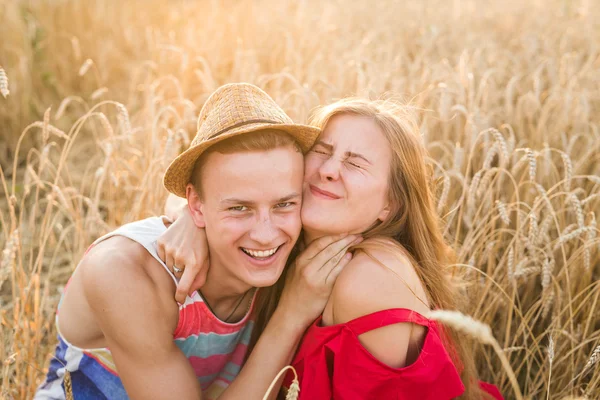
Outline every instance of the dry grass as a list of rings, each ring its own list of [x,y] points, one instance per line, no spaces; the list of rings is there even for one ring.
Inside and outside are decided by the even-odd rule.
[[[600,370],[597,366],[600,342],[600,247],[596,217],[600,212],[600,42],[599,10],[587,1],[554,0],[525,2],[464,1],[388,2],[247,1],[109,0],[95,2],[0,0],[0,86],[4,97],[0,97],[0,247],[4,249],[0,268],[1,390],[5,398],[28,399],[41,380],[55,341],[54,313],[61,290],[87,245],[97,236],[122,223],[160,212],[166,195],[161,183],[163,169],[194,134],[198,110],[210,92],[225,82],[248,81],[265,88],[296,120],[304,121],[312,107],[346,95],[380,95],[389,91],[402,95],[420,109],[421,126],[440,185],[438,208],[446,222],[445,234],[460,256],[454,271],[464,277],[471,302],[465,313],[489,326],[509,365],[508,372],[494,348],[476,342],[481,378],[496,383],[509,399],[515,396],[510,379],[513,373],[524,398],[599,398]]]

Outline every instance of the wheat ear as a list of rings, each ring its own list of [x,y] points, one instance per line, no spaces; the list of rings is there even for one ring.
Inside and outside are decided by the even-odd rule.
[[[500,359],[504,369],[506,372],[513,388],[515,396],[518,400],[522,400],[523,396],[512,368],[502,349],[494,337],[490,327],[486,324],[476,320],[469,316],[456,311],[444,310],[434,310],[429,313],[428,318],[438,321],[470,336],[485,344],[491,345]]]
[[[6,73],[0,64],[0,93],[5,99],[10,93],[10,92],[8,88],[8,78]]]
[[[299,385],[298,376],[295,368],[290,365],[288,365],[281,370],[272,381],[263,398],[263,400],[267,400],[269,397],[276,383],[285,372],[289,369],[291,369],[294,375],[294,378],[286,395],[286,400],[297,400],[299,395],[300,390]]]
[[[72,385],[71,376],[69,371],[65,369],[64,382],[66,400],[74,400],[74,398],[72,390]]]

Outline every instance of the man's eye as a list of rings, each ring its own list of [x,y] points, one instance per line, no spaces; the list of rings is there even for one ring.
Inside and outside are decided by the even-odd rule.
[[[234,207],[230,207],[229,210],[232,211],[237,211],[239,212],[248,210],[246,206],[236,206]]]
[[[285,208],[293,206],[296,203],[292,202],[284,202],[276,205],[276,208]]]

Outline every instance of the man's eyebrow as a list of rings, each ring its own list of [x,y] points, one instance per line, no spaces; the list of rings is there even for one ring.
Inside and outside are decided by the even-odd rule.
[[[277,200],[276,203],[281,203],[298,198],[301,196],[300,193],[294,192]]]
[[[236,198],[226,198],[222,200],[221,199],[221,203],[226,204],[231,204],[242,205],[246,206],[255,204],[254,203],[254,202],[247,200]],[[295,192],[276,200],[275,202],[278,203],[284,202],[297,198],[301,197],[300,193]]]
[[[362,159],[369,164],[373,164],[363,155],[355,152],[351,152],[349,151],[345,153],[345,157],[349,158],[353,157]],[[325,148],[329,151],[333,151],[333,145],[324,142],[319,140],[314,144],[316,145],[314,146],[319,145]]]
[[[229,204],[244,205],[250,205],[253,203],[252,202],[247,200],[235,198],[226,198],[221,200],[221,203]]]

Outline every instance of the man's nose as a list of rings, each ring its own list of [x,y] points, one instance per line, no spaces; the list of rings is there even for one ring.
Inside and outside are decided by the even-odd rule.
[[[340,166],[341,162],[333,157],[331,157],[322,164],[319,169],[319,174],[322,181],[334,181],[339,179]]]
[[[273,244],[276,239],[278,235],[278,229],[274,224],[270,215],[266,216],[261,216],[253,228],[250,232],[250,238],[259,244],[267,246]]]

